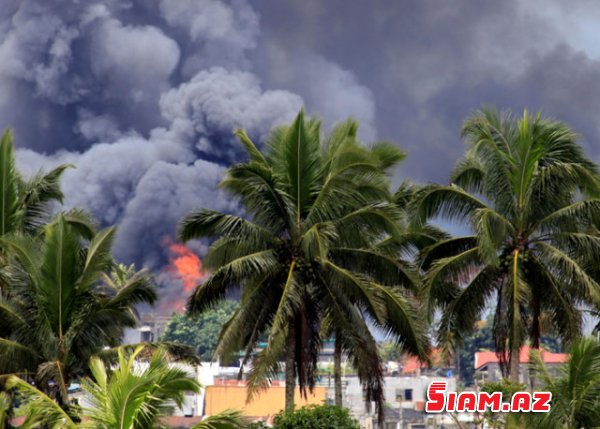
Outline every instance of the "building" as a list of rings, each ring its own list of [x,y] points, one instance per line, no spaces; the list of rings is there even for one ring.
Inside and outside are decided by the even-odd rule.
[[[435,348],[431,351],[430,357],[431,365],[421,361],[416,356],[403,356],[399,369],[399,373],[403,376],[417,376],[426,375],[434,377],[452,377],[454,374],[454,367],[444,359],[443,354],[441,349]]]
[[[447,381],[449,390],[457,390],[457,380],[455,376],[445,377],[422,375],[413,375],[411,376],[386,376],[384,392],[387,405],[386,410],[385,429],[415,429],[429,427],[433,424],[438,424],[446,416],[435,416],[427,415],[424,411],[427,398],[427,389],[430,383],[437,381]],[[344,404],[365,428],[375,428],[373,422],[375,418],[373,406],[367,413],[363,397],[363,391],[357,376],[343,378],[344,389],[343,396]]]
[[[136,328],[125,329],[123,344],[136,344],[144,342],[151,342],[158,341],[162,334],[171,316],[161,316],[154,313],[147,313],[142,315]]]
[[[475,381],[480,384],[488,382],[496,382],[502,380],[502,374],[498,357],[494,351],[482,351],[475,353],[474,365],[475,367]],[[521,347],[519,358],[520,362],[519,375],[519,381],[526,385],[530,385],[530,373],[529,368],[531,347],[527,346]],[[554,353],[544,350],[540,351],[543,360],[547,367],[550,373],[558,370],[561,364],[565,363],[568,359],[568,355],[564,353]]]
[[[204,409],[204,415],[213,415],[228,409],[237,409],[242,411],[244,415],[268,420],[284,408],[285,404],[285,383],[281,382],[275,382],[259,394],[253,401],[247,402],[248,390],[246,382],[234,380],[217,380],[214,385],[206,386],[205,390]],[[306,398],[300,395],[299,389],[296,389],[295,399],[296,407],[300,407],[313,404],[318,405],[325,403],[327,396],[327,388],[323,386],[315,386],[312,394],[308,393]]]

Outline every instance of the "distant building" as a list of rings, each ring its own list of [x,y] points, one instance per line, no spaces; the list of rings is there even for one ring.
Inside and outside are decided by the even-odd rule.
[[[475,379],[478,383],[495,382],[500,381],[502,377],[499,360],[495,352],[491,351],[484,351],[480,352],[476,352],[474,361],[475,371]],[[548,369],[551,373],[558,370],[561,364],[565,363],[568,359],[568,355],[564,353],[553,353],[545,350],[541,350],[541,356]],[[527,386],[530,382],[530,373],[529,368],[531,347],[526,346],[521,349],[519,358],[520,360],[519,381]]]
[[[209,415],[213,415],[228,409],[238,409],[242,411],[244,415],[257,418],[262,418],[268,420],[284,408],[285,404],[285,383],[281,382],[274,382],[270,387],[259,393],[257,397],[251,402],[246,402],[248,391],[247,382],[234,380],[217,380],[214,385],[206,386],[204,404],[204,414]],[[300,407],[312,404],[322,404],[326,402],[327,392],[327,388],[323,386],[316,386],[312,394],[308,393],[306,398],[302,397],[296,388],[295,403],[296,407]]]
[[[125,331],[123,343],[126,344],[136,344],[146,342],[151,342],[158,341],[162,334],[171,316],[161,316],[154,313],[147,313],[142,315],[136,328],[132,328]]]
[[[451,377],[455,374],[454,366],[445,361],[441,349],[434,348],[431,352],[430,359],[431,366],[424,362],[420,361],[417,357],[405,355],[403,357],[399,367],[399,371],[400,375],[405,376],[413,375],[418,376],[423,375],[445,377]]]

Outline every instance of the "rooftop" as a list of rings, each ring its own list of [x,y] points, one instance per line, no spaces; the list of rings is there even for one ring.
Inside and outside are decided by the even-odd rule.
[[[495,352],[491,351],[483,351],[481,352],[476,352],[474,362],[475,369],[478,369],[487,364],[492,363],[499,363],[499,360]],[[547,364],[557,364],[566,362],[568,359],[568,355],[564,353],[554,353],[544,350],[540,350],[543,361]],[[529,364],[531,348],[528,346],[523,346],[520,351],[520,364]]]

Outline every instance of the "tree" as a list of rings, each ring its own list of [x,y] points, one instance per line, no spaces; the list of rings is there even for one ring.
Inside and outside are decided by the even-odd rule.
[[[473,235],[442,240],[422,252],[422,265],[427,271],[425,292],[430,310],[441,307],[442,313],[437,339],[454,349],[472,330],[490,298],[495,298],[494,335],[495,347],[505,372],[514,380],[518,379],[519,349],[529,337],[533,348],[539,348],[543,318],[547,318],[550,326],[565,344],[581,334],[581,302],[596,308],[600,302],[600,288],[592,270],[600,261],[600,239],[596,230],[600,216],[600,201],[595,197],[600,189],[598,167],[586,157],[577,141],[577,136],[563,123],[526,112],[517,120],[508,112],[501,113],[485,108],[466,120],[462,133],[468,143],[468,151],[452,172],[450,186],[432,185],[422,190],[418,205],[419,213],[424,220],[438,216],[451,220],[469,220]]]
[[[166,326],[161,338],[162,341],[177,342],[190,345],[195,349],[202,360],[209,361],[213,359],[221,329],[238,307],[237,301],[226,300],[218,304],[216,308],[208,310],[199,315],[193,316],[184,315],[177,313],[173,313]]]
[[[552,392],[552,406],[550,412],[542,415],[530,416],[528,427],[541,428],[562,428],[573,429],[597,427],[600,420],[600,344],[597,340],[590,338],[584,338],[574,342],[569,350],[570,358],[560,369],[558,374],[548,369],[541,359],[539,354],[533,353],[532,365],[535,371],[543,380],[545,384],[545,390]]]
[[[402,356],[402,352],[401,348],[395,342],[389,341],[383,341],[378,344],[379,352],[381,356],[384,361],[399,361]]]
[[[166,415],[174,405],[179,407],[183,404],[185,392],[197,392],[200,387],[196,380],[183,369],[170,364],[166,350],[155,350],[148,361],[139,360],[145,347],[141,346],[128,354],[121,348],[118,354],[118,366],[114,370],[98,357],[93,357],[90,362],[91,378],[84,378],[81,383],[83,391],[88,394],[89,404],[77,413],[88,423],[79,424],[54,401],[40,390],[18,377],[12,376],[9,381],[9,386],[16,388],[26,397],[26,422],[20,427],[24,429],[38,427],[41,423],[45,427],[60,429],[76,429],[82,427],[93,427],[97,429],[151,429],[157,427],[160,417]],[[246,422],[239,412],[227,411],[195,425],[192,429],[242,429]]]
[[[350,416],[348,410],[337,406],[325,405],[316,406],[316,405],[302,407],[298,410],[281,412],[275,416],[274,423],[274,429],[359,429],[360,425],[355,419]]]
[[[529,428],[525,413],[515,412],[506,413],[502,412],[496,412],[489,410],[485,410],[481,416],[484,427],[494,429],[520,429]],[[526,386],[508,379],[503,379],[498,382],[489,382],[480,386],[480,391],[492,394],[495,392],[500,392],[503,398],[512,398],[515,393],[526,391]]]
[[[347,353],[363,384],[367,400],[377,402],[381,417],[383,413],[383,370],[375,341],[363,316],[368,315],[375,325],[387,331],[410,352],[425,358],[427,351],[427,342],[412,292],[415,282],[414,271],[389,253],[375,248],[374,244],[397,232],[398,210],[390,201],[387,172],[404,157],[393,145],[380,143],[368,148],[359,144],[356,137],[357,123],[349,120],[336,127],[322,143],[319,120],[307,119],[301,111],[292,124],[274,129],[267,138],[266,150],[263,154],[242,130],[237,133],[249,157],[249,161],[230,167],[220,186],[241,201],[250,219],[205,209],[195,211],[182,218],[179,235],[181,239],[216,238],[205,259],[205,264],[212,272],[211,276],[195,290],[189,301],[188,311],[194,315],[213,307],[231,290],[242,286],[241,305],[225,326],[216,352],[223,357],[243,349],[248,359],[261,335],[268,334],[267,347],[254,358],[250,379],[250,392],[256,392],[277,371],[279,359],[285,355],[286,373],[286,409],[292,410],[296,377],[302,394],[313,387],[322,333],[334,335],[340,347]]]
[[[0,276],[12,287],[0,297],[0,374],[19,374],[34,382],[45,393],[56,399],[61,406],[67,405],[67,388],[73,378],[84,374],[90,357],[108,346],[116,346],[121,340],[124,328],[136,326],[135,306],[141,303],[153,303],[157,297],[150,278],[145,272],[137,273],[119,285],[101,282],[103,275],[110,271],[113,261],[110,253],[115,229],[109,228],[100,231],[89,241],[83,239],[75,227],[60,215],[43,229],[43,236],[39,239],[16,234],[0,238],[0,244],[10,258],[8,264],[0,270]]]
[[[139,347],[127,357],[123,352],[119,353],[118,368],[112,373],[101,359],[93,357],[90,362],[90,368],[93,379],[84,379],[81,384],[84,391],[90,394],[91,406],[84,413],[99,429],[126,428],[153,428],[157,422],[158,417],[167,413],[172,406],[170,402],[174,403],[178,408],[183,405],[185,391],[198,392],[199,384],[182,368],[174,367],[169,365],[166,351],[158,350],[153,355],[145,368],[143,362],[136,364],[136,357],[143,351],[143,347]]]
[[[35,235],[50,217],[50,202],[62,202],[63,194],[60,188],[60,179],[63,173],[70,165],[65,164],[57,167],[48,173],[40,172],[29,180],[24,180],[16,168],[14,155],[13,133],[7,129],[0,140],[0,237],[13,232],[22,232]]]

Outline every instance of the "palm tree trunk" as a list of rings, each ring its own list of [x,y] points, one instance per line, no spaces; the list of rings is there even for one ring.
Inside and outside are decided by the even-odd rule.
[[[342,376],[341,372],[342,370],[341,366],[342,350],[341,341],[338,334],[336,334],[334,346],[334,382],[335,402],[335,406],[342,407],[343,398],[342,397]]]
[[[519,382],[519,378],[520,356],[520,348],[518,347],[512,349],[510,353],[510,362],[509,375],[509,379],[517,383]]]
[[[296,346],[295,331],[292,324],[290,323],[287,341],[286,350],[285,380],[285,411],[293,411],[294,407],[295,384],[295,348]]]
[[[540,300],[534,297],[532,305],[533,309],[533,316],[531,334],[531,346],[534,351],[539,352],[540,346],[541,328],[540,323],[540,319],[541,307]],[[529,371],[530,385],[532,390],[536,389],[535,388],[536,377],[534,368],[531,366]]]

